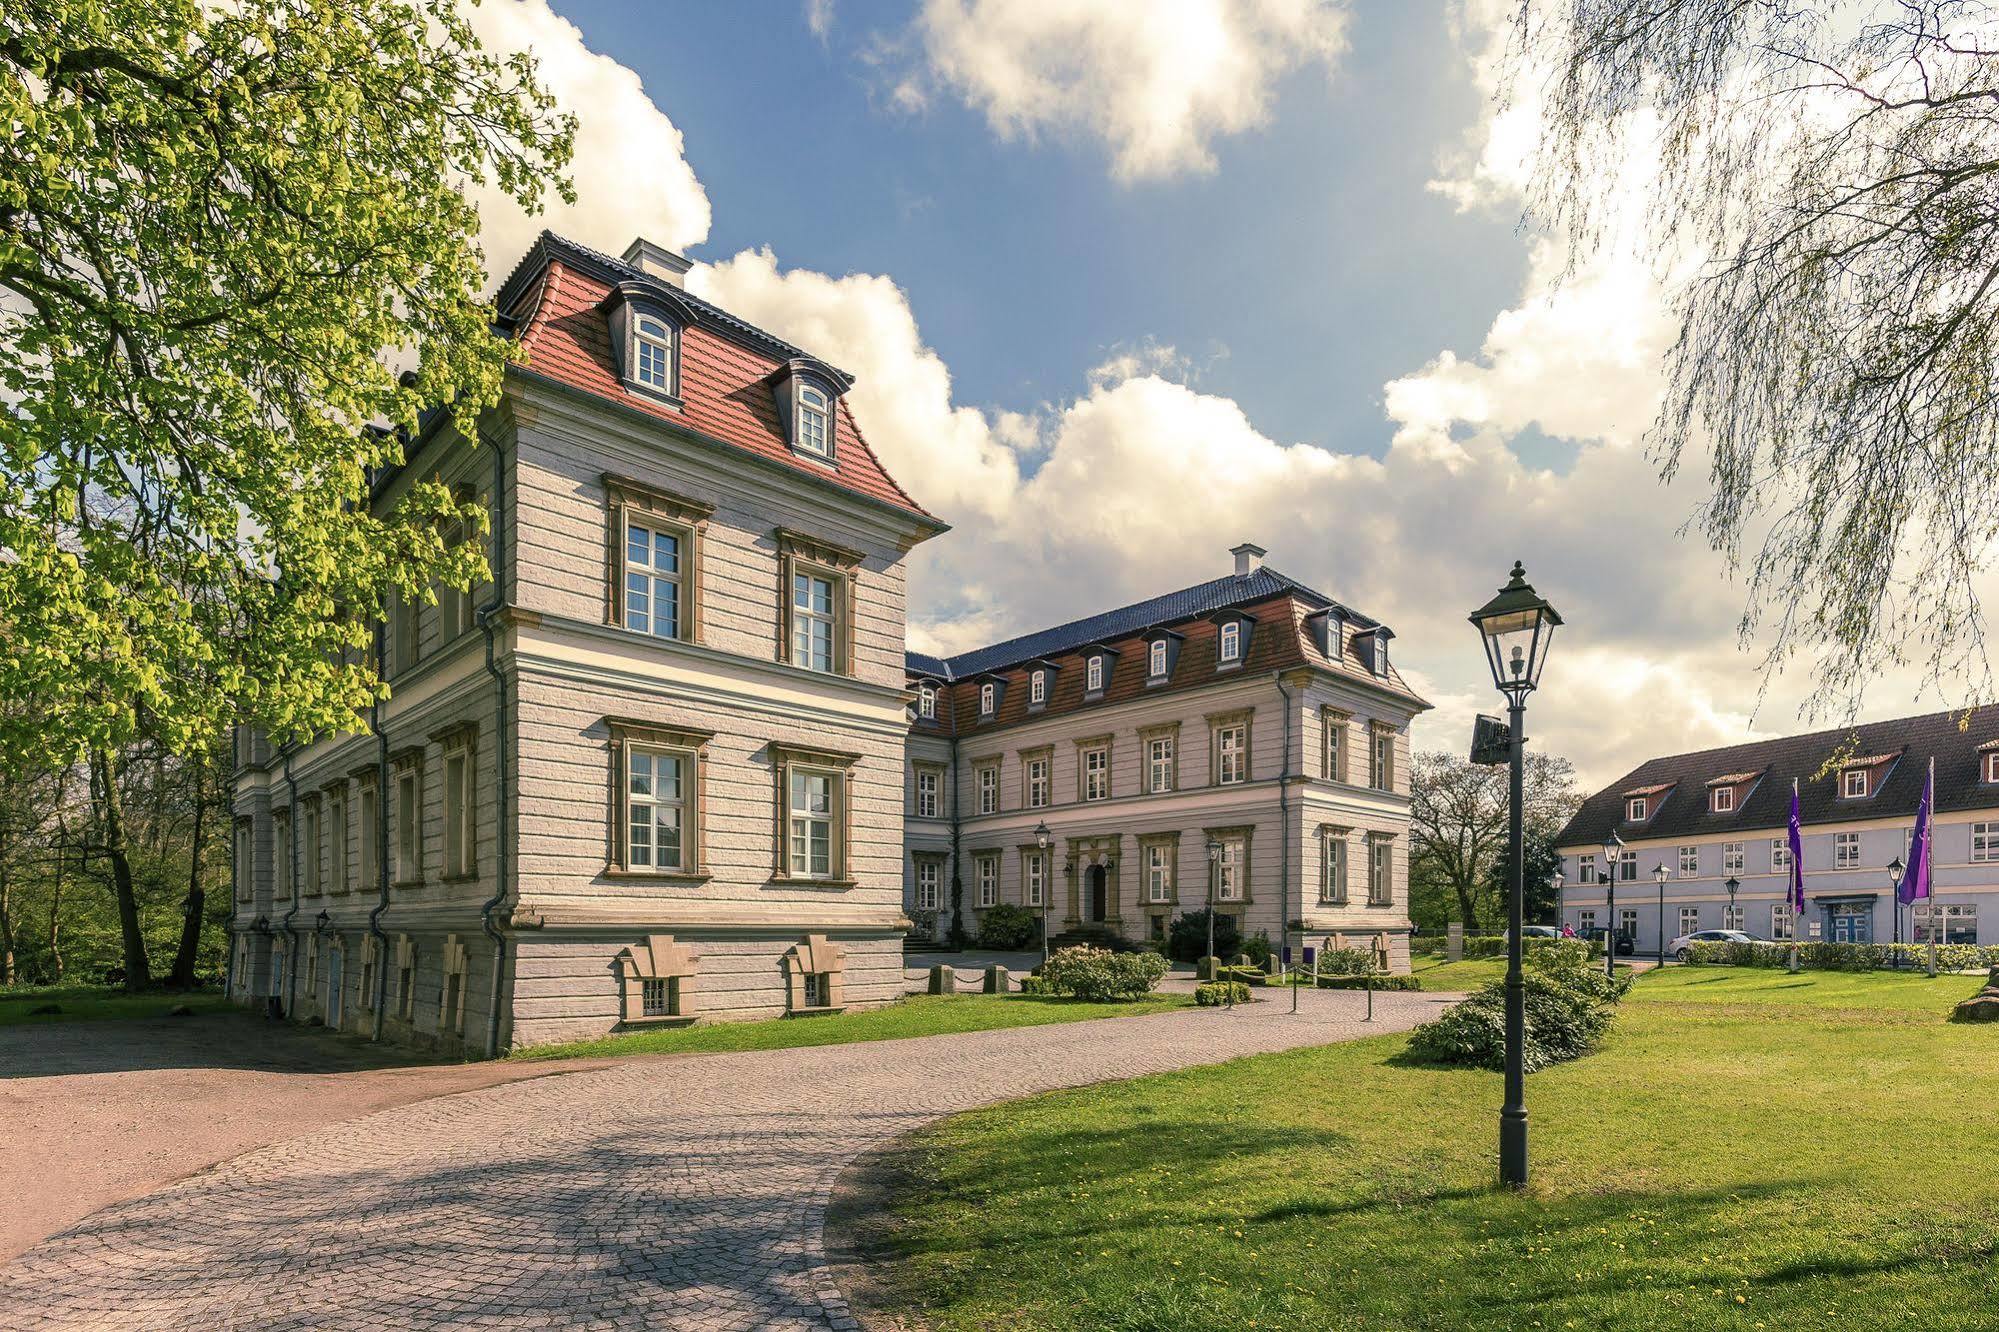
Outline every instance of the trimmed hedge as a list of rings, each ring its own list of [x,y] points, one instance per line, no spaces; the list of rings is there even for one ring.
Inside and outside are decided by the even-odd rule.
[[[1800,968],[1858,972],[1892,969],[1899,958],[1903,969],[1925,969],[1930,951],[1928,944],[1866,944],[1805,941],[1798,945]],[[1687,945],[1687,963],[1777,969],[1788,968],[1792,948],[1789,943],[1700,942]],[[1940,970],[1963,971],[1999,966],[1999,945],[1948,944],[1937,947],[1937,960]]]
[[[1468,960],[1506,956],[1507,936],[1503,935],[1466,936],[1463,942],[1463,957]],[[1602,957],[1602,945],[1600,940],[1557,938],[1535,935],[1523,937],[1523,957],[1539,949],[1557,947],[1566,944],[1577,944],[1588,948],[1593,956]]]
[[[1413,975],[1384,973],[1375,973],[1371,975],[1320,975],[1318,987],[1324,989],[1351,990],[1371,989],[1384,992],[1404,992],[1421,991],[1423,987],[1420,979]],[[1304,983],[1310,983],[1309,973],[1305,973]]]
[[[1249,986],[1238,982],[1224,982],[1218,981],[1199,984],[1194,991],[1196,1003],[1201,1006],[1219,1006],[1225,1003],[1249,1003],[1251,998]]]

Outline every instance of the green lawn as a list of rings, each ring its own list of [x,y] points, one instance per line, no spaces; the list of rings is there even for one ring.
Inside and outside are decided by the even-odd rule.
[[[885,1007],[831,1015],[640,1030],[571,1043],[528,1047],[510,1056],[522,1060],[666,1053],[703,1053],[787,1048],[902,1038],[1149,1014],[1193,1005],[1190,994],[1156,994],[1131,1003],[1085,1003],[1071,998],[1013,995],[913,996]]]
[[[1603,1053],[1529,1078],[1534,1184],[1519,1196],[1492,1187],[1499,1075],[1403,1064],[1399,1035],[1060,1093],[951,1118],[914,1139],[880,1274],[882,1302],[937,1329],[1448,1328],[1989,1329],[1999,1324],[1999,1031],[1943,1023],[1948,1003],[1976,991],[1978,980],[1685,968],[1640,977]]]
[[[1426,991],[1472,991],[1485,984],[1503,979],[1505,971],[1505,958],[1470,959],[1450,963],[1440,954],[1418,954],[1411,957],[1411,972],[1422,981]]]
[[[231,1006],[221,991],[175,992],[163,991],[129,994],[119,988],[83,985],[0,988],[0,1026],[52,1022],[163,1017],[172,1009],[184,1004],[197,1013],[221,1011]],[[52,1004],[61,1010],[58,1014],[31,1014],[31,1010]]]

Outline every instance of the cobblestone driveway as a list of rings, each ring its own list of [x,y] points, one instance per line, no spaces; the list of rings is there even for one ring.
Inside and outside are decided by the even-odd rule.
[[[0,1328],[404,1328],[448,1326],[721,1329],[854,1327],[825,1270],[821,1223],[836,1176],[859,1153],[944,1114],[1035,1092],[1406,1028],[1432,1015],[1443,1000],[1428,994],[1376,995],[1374,1024],[1361,1024],[1362,994],[1308,993],[1295,1017],[1286,995],[1230,1012],[1200,1011],[869,1044],[647,1060],[439,1098],[319,1130],[106,1210],[0,1268]]]

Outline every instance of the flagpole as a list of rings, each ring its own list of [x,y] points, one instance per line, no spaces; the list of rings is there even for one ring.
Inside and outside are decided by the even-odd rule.
[[[1941,914],[1938,909],[1933,886],[1933,867],[1931,855],[1932,837],[1930,829],[1935,814],[1932,809],[1931,820],[1925,820],[1923,858],[1924,881],[1922,886],[1927,896],[1930,913],[1930,934],[1927,958],[1927,973],[1933,979],[1938,973],[1937,939],[1941,931]],[[1933,805],[1934,795],[1934,755],[1930,759],[1926,793]]]
[[[1787,830],[1787,842],[1791,858],[1791,883],[1787,885],[1786,895],[1791,921],[1791,942],[1788,971],[1794,975],[1800,971],[1799,933],[1803,926],[1801,845],[1791,841]],[[1799,794],[1799,779],[1793,778],[1792,827],[1797,827]]]

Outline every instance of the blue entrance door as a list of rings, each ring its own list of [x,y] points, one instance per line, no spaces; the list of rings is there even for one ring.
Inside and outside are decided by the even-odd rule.
[[[1831,914],[1831,940],[1836,943],[1871,943],[1871,913],[1855,908],[1835,908]]]

